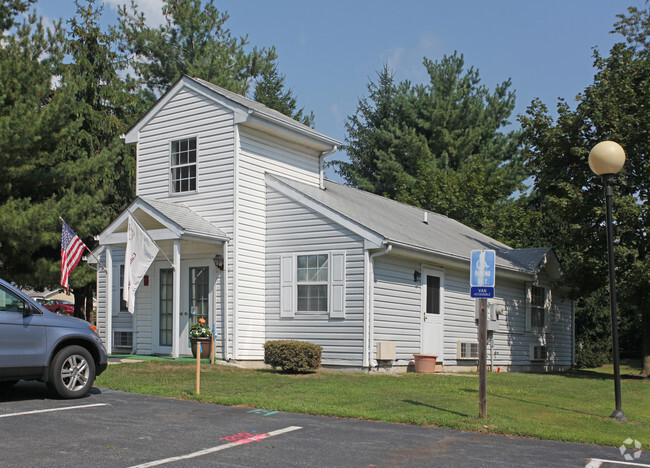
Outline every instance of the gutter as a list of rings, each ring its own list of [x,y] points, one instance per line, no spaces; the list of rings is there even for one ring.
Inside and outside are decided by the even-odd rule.
[[[434,261],[441,265],[462,268],[468,268],[470,263],[470,258],[457,255],[453,255],[440,251],[432,250],[410,244],[397,242],[390,240],[391,244],[400,249],[405,249],[397,252],[411,258],[429,261],[432,261],[430,255],[434,255],[438,257]],[[519,268],[512,268],[496,265],[497,274],[505,278],[515,279],[519,280],[524,279],[530,280],[535,277],[535,273]],[[406,253],[404,250],[410,250]]]
[[[368,300],[364,301],[365,306],[364,315],[365,342],[366,346],[363,358],[363,367],[369,367],[376,364],[372,359],[372,352],[374,341],[374,261],[377,257],[388,254],[392,250],[393,245],[389,244],[384,250],[368,255],[368,251],[365,252],[368,258],[368,273],[366,276],[366,289],[368,292]]]
[[[330,151],[323,151],[319,156],[319,186],[321,190],[324,190],[324,171],[323,164],[324,158],[334,153],[339,149],[338,145],[333,145]]]
[[[293,120],[289,118],[291,121],[269,114],[257,109],[249,108],[248,111],[249,115],[255,116],[282,127],[289,128],[305,137],[314,141],[318,141],[323,144],[330,146],[336,146],[340,144],[340,142],[309,127]]]

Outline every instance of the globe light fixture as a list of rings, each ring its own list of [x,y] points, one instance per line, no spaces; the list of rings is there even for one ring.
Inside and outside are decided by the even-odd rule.
[[[619,421],[626,422],[626,418],[622,410],[621,398],[619,351],[617,325],[617,312],[615,282],[615,270],[613,246],[612,189],[611,184],[615,176],[623,167],[625,160],[625,152],[619,144],[612,141],[603,141],[594,146],[589,155],[589,166],[594,173],[601,176],[604,186],[606,205],[606,226],[608,253],[610,296],[610,306],[612,326],[612,336],[615,391],[615,411],[609,416]]]

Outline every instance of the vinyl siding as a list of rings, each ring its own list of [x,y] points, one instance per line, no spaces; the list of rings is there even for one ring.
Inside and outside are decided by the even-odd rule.
[[[291,339],[308,341],[323,346],[322,364],[361,366],[363,350],[364,270],[364,259],[362,239],[309,209],[285,197],[271,189],[267,190],[266,290],[266,340]],[[345,274],[346,287],[345,294],[345,319],[331,319],[328,313],[318,313],[296,312],[292,318],[280,318],[279,294],[280,290],[280,259],[283,254],[321,252],[327,251],[346,251]]]
[[[572,352],[572,302],[554,293],[550,314],[549,326],[546,332],[525,332],[526,301],[525,296],[525,282],[496,277],[495,299],[488,299],[489,304],[496,303],[504,306],[504,313],[499,320],[499,330],[494,332],[493,358],[496,366],[542,367],[546,365],[567,366],[571,364]],[[387,254],[375,259],[374,310],[373,341],[392,341],[396,343],[397,364],[406,364],[421,348],[421,289],[413,281],[413,270],[436,264],[425,264]],[[476,300],[469,296],[469,274],[467,270],[445,267],[444,272],[444,352],[442,358],[445,366],[476,366],[476,361],[456,360],[457,341],[477,342],[478,327],[475,318]],[[548,358],[546,362],[531,362],[530,346],[546,343]],[[490,362],[490,351],[488,347],[488,365]]]
[[[209,99],[189,89],[182,89],[142,128],[139,136],[137,162],[137,195],[155,198],[185,205],[229,235],[233,233],[234,187],[234,124],[232,112]],[[170,190],[170,141],[191,137],[197,137],[197,191],[171,195]]]
[[[488,365],[492,353],[494,366],[541,367],[548,365],[566,366],[571,365],[572,347],[572,314],[571,301],[561,298],[558,293],[554,293],[550,313],[549,326],[546,332],[525,331],[526,315],[526,282],[496,277],[495,298],[488,300],[488,304],[497,304],[504,307],[504,314],[498,319],[499,329],[493,332],[493,350],[488,346]],[[477,342],[477,325],[475,319],[476,300],[471,298],[467,291],[468,275],[466,271],[448,269],[445,311],[445,365],[475,365],[475,361],[456,360],[456,342],[461,341],[470,341]],[[531,362],[530,346],[546,344],[548,357],[547,362]],[[448,307],[450,295],[459,308]],[[455,286],[450,282],[450,278],[456,278]],[[461,301],[464,305],[466,312],[462,312]]]
[[[413,280],[413,274],[414,268],[419,268],[419,264],[413,261],[389,255],[379,256],[374,261],[374,282],[373,286],[374,302],[374,323],[373,330],[374,342],[383,341],[394,341],[396,348],[396,364],[405,365],[413,359],[413,353],[419,353],[421,348],[421,295],[420,286],[415,284]],[[377,350],[371,349],[373,355]]]
[[[234,234],[235,187],[234,178],[234,150],[235,138],[233,114],[230,110],[192,90],[184,88],[169,100],[140,132],[138,146],[136,191],[138,195],[180,204],[188,207],[223,231],[231,238]],[[197,137],[197,191],[181,194],[170,194],[170,141],[190,137]],[[138,319],[138,351],[143,353],[155,346],[154,337],[143,329],[152,330],[153,297],[143,299],[143,306],[150,309],[149,316]],[[233,310],[234,279],[233,274],[233,244],[229,243],[228,253],[229,273],[229,310]],[[217,332],[221,335],[221,287],[223,279],[220,275],[215,296],[215,310],[217,314]],[[183,242],[181,248],[181,255],[184,260],[192,255],[191,244]],[[232,356],[232,318],[229,316],[228,337],[229,348],[228,353]],[[172,259],[172,246],[161,245],[168,257]],[[210,261],[220,248],[212,245],[209,255]],[[216,349],[217,355],[222,355],[223,343],[221,339]]]
[[[113,267],[112,278],[112,307],[111,330],[110,337],[112,341],[114,330],[133,331],[133,316],[127,311],[120,311],[120,265],[124,265],[124,255],[125,251],[123,248],[113,247],[112,252]],[[97,267],[97,323],[102,341],[107,344],[106,324],[107,308],[106,310],[107,299],[107,273],[99,264]],[[100,260],[105,266],[106,262],[106,253],[102,252],[100,256]]]
[[[237,286],[238,296],[237,325],[238,359],[246,360],[263,359],[263,345],[265,341],[265,268],[266,200],[265,173],[298,179],[303,182],[319,184],[319,154],[313,151],[309,152],[302,147],[250,128],[240,127],[240,146],[238,168],[238,219],[237,242]]]

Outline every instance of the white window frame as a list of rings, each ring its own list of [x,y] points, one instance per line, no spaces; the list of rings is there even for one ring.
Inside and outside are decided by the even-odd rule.
[[[457,340],[457,346],[456,359],[460,361],[476,361],[478,358],[478,342],[474,341],[469,341]],[[469,347],[469,356],[463,356],[462,350],[463,346]],[[476,354],[472,356],[471,349],[475,347],[476,350]]]
[[[297,297],[296,308],[296,312],[305,313],[327,313],[329,310],[329,293],[328,293],[330,281],[330,272],[331,268],[330,263],[330,256],[328,251],[327,253],[303,254],[296,255],[296,291]],[[323,267],[327,268],[327,279],[319,281],[299,280],[299,269],[300,271],[299,263],[301,257],[306,257],[308,262],[310,257],[316,257],[318,262],[319,257],[326,257]],[[325,286],[326,295],[325,298],[326,302],[325,309],[321,310],[321,309],[312,310],[308,308],[304,309],[300,309],[300,291],[302,285],[307,287],[314,286]],[[306,269],[309,269],[309,265],[307,265]],[[317,269],[320,269],[317,264]]]
[[[301,315],[308,315],[329,314],[329,318],[345,318],[345,298],[346,256],[345,251],[311,251],[280,255],[280,318],[294,318],[297,312]],[[298,282],[297,276],[298,264],[298,256],[328,255],[327,311],[298,311],[298,285],[322,285],[326,282]]]
[[[540,344],[534,344],[530,346],[530,362],[546,362],[548,359],[548,350],[546,345]],[[543,356],[535,357],[535,351],[537,348]]]
[[[543,284],[526,283],[526,308],[525,327],[525,331],[541,334],[547,331],[550,325],[550,314],[552,302],[552,295],[551,288]],[[543,321],[543,325],[534,327],[532,323],[532,312],[534,307],[532,293],[533,286],[537,288],[542,288],[544,292]]]
[[[118,265],[119,273],[119,282],[118,286],[119,294],[118,300],[119,308],[119,312],[129,312],[126,306],[126,302],[123,298],[124,286],[124,282],[125,266],[123,263]]]
[[[179,195],[196,193],[198,190],[198,171],[199,149],[199,140],[198,136],[194,135],[181,138],[173,139],[169,141],[169,191],[170,195]],[[174,155],[179,153],[174,153],[173,148],[174,143],[180,143],[184,141],[190,142],[191,140],[195,141],[194,157],[194,162],[190,163],[190,162],[174,165]],[[194,182],[194,188],[186,190],[175,190],[177,179],[175,179],[174,174],[176,169],[190,168],[194,166],[194,177],[182,178],[177,180],[187,180],[189,185],[192,185],[189,183],[193,178]],[[192,150],[187,149],[188,153]]]

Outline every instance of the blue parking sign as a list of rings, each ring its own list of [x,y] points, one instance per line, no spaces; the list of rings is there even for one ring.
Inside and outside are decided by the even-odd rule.
[[[496,255],[494,250],[475,250],[471,252],[470,281],[470,287],[471,297],[493,297],[495,282],[495,265]]]

